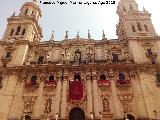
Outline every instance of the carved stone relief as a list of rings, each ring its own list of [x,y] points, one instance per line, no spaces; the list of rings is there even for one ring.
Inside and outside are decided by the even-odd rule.
[[[49,98],[46,100],[44,113],[49,114],[52,112],[52,100],[53,99]]]
[[[125,113],[127,113],[132,112],[131,103],[133,98],[133,94],[125,94],[121,95],[118,95],[118,97],[121,102]]]
[[[24,107],[23,112],[26,113],[33,113],[33,109],[35,102],[37,98],[36,96],[25,96],[23,97]]]

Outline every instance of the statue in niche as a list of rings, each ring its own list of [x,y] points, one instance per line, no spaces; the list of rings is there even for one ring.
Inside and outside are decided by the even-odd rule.
[[[51,109],[52,101],[50,98],[46,100],[45,108],[44,113],[49,114],[51,113]]]
[[[70,55],[68,51],[66,51],[68,50],[63,48],[62,52],[61,53],[61,57],[63,65],[64,64],[68,64],[69,63]]]
[[[66,51],[65,62],[68,64],[69,63],[70,55],[68,51]]]
[[[47,63],[48,62],[50,58],[49,54],[47,54],[46,59]]]
[[[76,63],[81,63],[81,56],[82,52],[81,51],[80,52],[78,48],[75,52],[74,61]]]
[[[109,100],[106,98],[104,98],[102,102],[103,106],[103,112],[109,112],[110,111],[109,106]]]
[[[87,51],[86,63],[90,63],[94,61],[95,61],[95,54],[94,49],[89,47],[89,49]]]

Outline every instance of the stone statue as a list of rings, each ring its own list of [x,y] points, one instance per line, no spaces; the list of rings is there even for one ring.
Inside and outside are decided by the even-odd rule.
[[[79,63],[81,63],[81,53],[83,52],[79,51],[79,49],[78,49],[75,51],[74,62]]]
[[[89,47],[89,49],[87,51],[86,63],[90,63],[94,61],[95,61],[95,54],[94,49]]]

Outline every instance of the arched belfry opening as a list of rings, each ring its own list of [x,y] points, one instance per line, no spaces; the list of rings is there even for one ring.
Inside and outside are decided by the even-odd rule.
[[[76,108],[71,109],[69,113],[69,120],[85,120],[85,115],[84,111],[80,108],[76,107]]]

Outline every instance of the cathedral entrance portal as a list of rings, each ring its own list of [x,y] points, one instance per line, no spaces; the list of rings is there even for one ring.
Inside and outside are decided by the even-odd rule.
[[[71,110],[69,114],[69,120],[85,120],[85,114],[83,110],[79,108],[75,108],[71,109]]]

